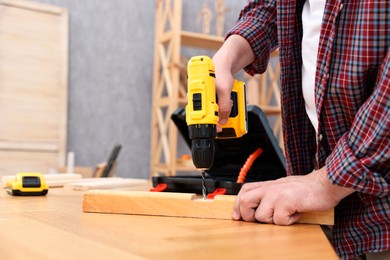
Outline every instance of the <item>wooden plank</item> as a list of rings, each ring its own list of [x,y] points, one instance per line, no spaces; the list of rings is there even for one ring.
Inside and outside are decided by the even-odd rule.
[[[181,31],[181,39],[183,46],[187,46],[195,48],[201,48],[206,49],[217,50],[222,46],[224,39],[223,37],[216,36],[212,35],[208,35],[194,32],[185,31]]]
[[[92,167],[78,166],[74,166],[73,171],[70,170],[69,171],[67,166],[63,166],[61,167],[57,167],[56,172],[59,174],[65,174],[72,173],[79,174],[84,178],[92,178],[94,173],[94,169]]]
[[[67,84],[68,72],[67,68],[68,60],[68,14],[65,8],[27,1],[11,0],[0,0],[0,108],[0,122],[2,122],[0,129],[0,175],[11,174],[22,171],[48,172],[50,168],[56,168],[65,164],[65,159],[67,132]]]
[[[58,14],[62,14],[62,13],[64,9],[63,8],[51,5],[29,1],[19,0],[0,0],[0,4],[3,5],[20,8],[33,11],[43,12],[56,15]]]
[[[142,184],[146,184],[147,182],[148,181],[142,179],[126,178],[115,177],[111,177],[109,178],[84,178],[77,182],[73,182],[65,184],[64,183],[64,188],[65,188],[82,191],[90,190],[95,189],[93,190],[100,189],[111,189],[129,187],[136,186]]]
[[[0,150],[7,151],[5,150],[18,151],[22,151],[47,152],[51,152],[56,153],[59,149],[58,144],[54,142],[50,142],[24,141],[23,142],[19,141],[10,141],[4,142],[6,141],[0,141]]]
[[[92,190],[85,193],[83,197],[83,212],[105,213],[124,214],[147,215],[200,218],[219,219],[231,219],[231,214],[236,196],[230,195],[217,195],[214,200],[208,200],[198,199],[197,194],[183,193],[170,193],[166,192],[160,193],[156,192],[123,191],[103,190]],[[322,212],[313,212],[305,213],[297,223],[319,224],[328,225],[333,225],[334,219],[334,215],[333,210]]]
[[[58,166],[64,166],[66,157],[67,146],[68,110],[68,78],[69,70],[68,72],[69,56],[69,14],[67,9],[61,7],[61,19],[59,23],[59,33],[61,38],[59,44],[59,56],[61,61],[60,65],[61,71],[58,84],[60,89],[59,94],[60,98],[59,113],[59,119],[58,141],[59,145],[58,160]]]

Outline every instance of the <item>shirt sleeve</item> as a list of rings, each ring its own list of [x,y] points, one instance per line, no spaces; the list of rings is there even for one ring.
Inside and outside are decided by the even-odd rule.
[[[241,36],[247,40],[251,47],[255,55],[255,61],[244,69],[248,74],[252,75],[262,73],[266,70],[271,52],[276,49],[278,45],[276,19],[276,1],[264,0],[256,0],[250,2],[241,12],[239,18],[234,26],[227,34],[226,38],[233,34]]]
[[[326,165],[328,172],[328,178],[335,184],[354,189],[359,192],[370,194],[376,196],[388,196],[390,185],[390,50],[389,48],[379,71],[374,91],[369,97],[357,113],[350,131],[345,134],[340,140],[334,150],[326,161]]]

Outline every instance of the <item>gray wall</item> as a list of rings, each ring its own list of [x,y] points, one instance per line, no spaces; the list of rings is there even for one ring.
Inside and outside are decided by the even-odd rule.
[[[32,0],[38,2],[47,3],[68,8],[70,19],[69,95],[68,122],[68,151],[74,151],[76,155],[76,166],[93,166],[106,160],[114,144],[119,143],[123,146],[120,154],[117,175],[125,177],[149,178],[150,139],[152,83],[153,79],[152,71],[153,67],[155,1],[151,0]],[[195,24],[196,17],[205,2],[214,10],[214,0],[201,1],[183,0],[183,29],[200,32],[201,24]],[[230,8],[230,12],[226,16],[226,28],[229,28],[237,17],[240,9],[248,1],[244,0],[225,0],[226,6]]]

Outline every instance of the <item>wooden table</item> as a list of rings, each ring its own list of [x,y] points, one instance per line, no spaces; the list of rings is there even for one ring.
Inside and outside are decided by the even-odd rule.
[[[82,192],[59,188],[52,188],[46,197],[16,197],[8,195],[3,189],[0,193],[0,259],[184,259],[328,259],[339,259],[319,226],[298,224],[285,227],[267,224],[249,223],[239,221],[128,215],[88,213],[82,213]],[[144,186],[134,187],[133,190],[144,190],[147,186],[146,181]]]

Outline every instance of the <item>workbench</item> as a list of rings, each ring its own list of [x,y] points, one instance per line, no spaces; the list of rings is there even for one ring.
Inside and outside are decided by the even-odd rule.
[[[250,223],[241,221],[188,218],[130,215],[90,213],[83,213],[82,208],[82,197],[84,192],[61,188],[51,188],[47,196],[39,197],[18,197],[8,195],[5,190],[0,190],[0,259],[225,259],[339,259],[319,226],[315,225],[296,224],[291,226],[278,226],[270,224]],[[131,188],[133,190],[146,190],[150,185],[146,180],[144,185],[138,185]]]

